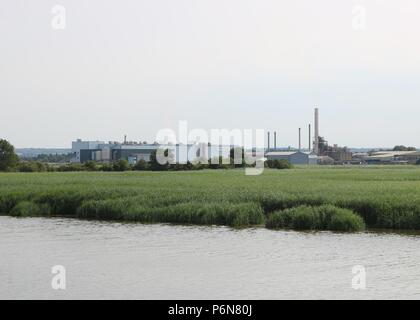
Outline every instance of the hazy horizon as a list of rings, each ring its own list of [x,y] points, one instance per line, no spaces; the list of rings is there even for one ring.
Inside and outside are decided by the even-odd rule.
[[[0,4],[0,100],[2,120],[0,137],[8,140],[18,148],[70,148],[72,139],[122,141],[125,134],[128,140],[154,141],[157,130],[168,127],[177,130],[179,121],[188,121],[189,129],[262,129],[278,132],[277,145],[297,147],[297,129],[302,128],[302,145],[307,146],[307,125],[313,122],[313,107],[320,107],[320,134],[331,143],[354,148],[390,148],[401,144],[418,147],[420,108],[420,44],[417,40],[420,29],[420,2],[412,0],[309,1],[243,0],[114,1],[104,0],[21,1],[3,0]],[[55,15],[50,11],[57,3],[66,9],[66,28],[61,30],[52,29],[51,22]],[[355,28],[355,19],[363,19],[362,28]]]

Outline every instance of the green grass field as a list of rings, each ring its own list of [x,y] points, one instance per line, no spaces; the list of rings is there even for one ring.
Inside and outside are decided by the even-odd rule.
[[[285,210],[301,206],[303,211],[299,213],[299,219],[308,219],[312,221],[319,216],[320,210],[308,210],[307,207],[316,207],[327,204],[346,209],[346,213],[339,212],[340,217],[348,217],[349,209],[362,218],[368,228],[410,229],[420,229],[420,168],[413,166],[389,166],[387,167],[307,167],[300,167],[289,170],[265,170],[261,176],[245,176],[244,171],[240,169],[230,170],[214,170],[175,172],[130,172],[118,173],[114,172],[42,173],[0,173],[0,213],[17,216],[43,216],[56,215],[77,217],[81,218],[192,224],[212,224],[238,227],[264,224],[276,215],[281,217],[283,211],[288,215],[301,209]],[[301,224],[307,229],[319,229],[310,222]],[[335,225],[346,225],[347,221],[339,221],[334,218]],[[292,228],[299,222],[287,224]]]

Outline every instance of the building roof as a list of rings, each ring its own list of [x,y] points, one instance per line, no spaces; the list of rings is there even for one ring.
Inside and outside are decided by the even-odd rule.
[[[290,156],[299,152],[300,151],[274,151],[272,152],[268,152],[267,151],[266,156]]]
[[[402,156],[420,156],[420,152],[418,151],[381,151],[379,152],[375,152],[370,155],[371,156],[364,157],[367,159],[375,159],[392,158]]]
[[[329,156],[321,155],[323,156],[314,156],[316,157],[320,160],[324,160],[333,161],[335,160]]]
[[[317,158],[317,155],[313,154],[312,152],[304,151],[269,151],[271,152],[266,152],[265,156],[290,156],[298,153],[307,155],[311,158]]]
[[[374,152],[370,155],[374,156],[379,155],[398,156],[403,155],[408,155],[414,153],[418,153],[418,151],[379,151],[378,152]]]

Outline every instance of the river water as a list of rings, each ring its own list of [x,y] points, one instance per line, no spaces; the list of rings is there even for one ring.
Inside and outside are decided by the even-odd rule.
[[[420,235],[381,233],[342,234],[326,232],[308,233],[289,231],[272,231],[262,228],[235,230],[224,227],[205,227],[87,221],[59,218],[24,218],[0,217],[0,299],[233,299],[420,299]],[[52,268],[55,264],[65,267],[65,290],[52,289]],[[354,265],[363,266],[366,274],[366,289],[355,289],[352,285],[353,276],[359,285],[363,272],[352,273]]]

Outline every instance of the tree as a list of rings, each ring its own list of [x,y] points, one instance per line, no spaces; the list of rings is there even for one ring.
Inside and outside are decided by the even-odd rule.
[[[395,146],[393,149],[393,151],[416,151],[416,148],[414,147],[407,147],[403,145],[397,145],[399,146]]]
[[[123,159],[121,159],[113,163],[113,170],[116,171],[126,171],[130,170],[130,166],[127,160]]]
[[[420,159],[418,159],[416,163],[416,165],[420,165]]]
[[[147,170],[149,169],[149,165],[148,164],[145,160],[142,159],[138,161],[133,167],[134,170],[143,171]]]
[[[0,139],[0,171],[7,171],[15,168],[18,163],[19,159],[15,153],[14,147],[6,140]]]
[[[167,163],[163,164],[159,163],[159,162],[157,158],[157,150],[153,150],[150,156],[150,166],[151,170],[156,171],[165,171],[169,170],[170,164],[171,163],[173,163],[174,156],[172,152],[168,149],[165,149],[164,152],[164,156],[169,160]]]
[[[73,154],[72,153],[64,154],[60,154],[54,153],[56,154],[40,154],[33,157],[31,157],[28,159],[26,160],[34,160],[42,162],[51,163],[66,163],[70,161],[73,156]]]
[[[84,163],[83,166],[87,171],[96,171],[97,167],[96,168],[96,163],[93,161],[88,161]]]

